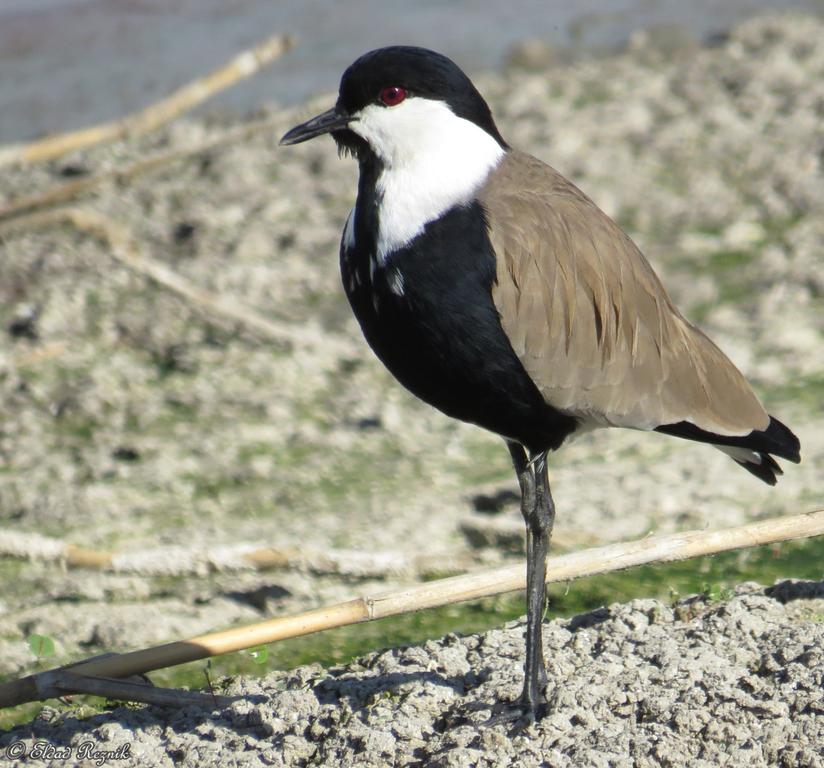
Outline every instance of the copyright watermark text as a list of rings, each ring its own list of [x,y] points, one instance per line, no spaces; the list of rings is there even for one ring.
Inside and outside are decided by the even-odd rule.
[[[6,758],[12,760],[18,760],[22,758],[29,758],[45,760],[60,760],[81,759],[93,761],[96,766],[101,766],[108,762],[127,759],[131,756],[131,747],[129,743],[122,744],[115,749],[103,749],[97,744],[92,741],[85,741],[76,746],[68,746],[56,745],[44,740],[29,742],[18,740],[7,745],[1,754]]]

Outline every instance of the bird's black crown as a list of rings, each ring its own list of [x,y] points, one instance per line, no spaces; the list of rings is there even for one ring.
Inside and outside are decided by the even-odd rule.
[[[390,46],[371,51],[363,55],[347,68],[341,79],[337,108],[340,112],[352,115],[367,105],[377,102],[382,88],[397,86],[402,87],[411,95],[445,102],[455,114],[476,124],[496,139],[503,148],[507,147],[494,122],[489,106],[464,72],[450,58],[429,49],[412,46]],[[349,130],[332,133],[339,144],[347,148],[354,137]]]

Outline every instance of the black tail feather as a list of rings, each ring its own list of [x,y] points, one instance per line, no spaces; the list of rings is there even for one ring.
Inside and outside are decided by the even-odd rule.
[[[772,458],[771,453],[795,463],[800,462],[800,442],[795,434],[776,418],[772,417],[766,430],[754,430],[745,436],[723,436],[702,429],[686,421],[658,427],[656,431],[690,440],[708,443],[719,446],[727,446],[751,450],[760,456],[761,462],[757,463],[735,459],[737,463],[766,483],[774,485],[782,471],[776,461]]]
[[[766,430],[754,430],[745,436],[723,436],[702,429],[688,422],[683,421],[675,424],[665,425],[656,428],[657,431],[686,439],[718,445],[737,447],[775,455],[796,463],[800,462],[800,442],[794,433],[776,418],[770,416],[770,423]]]
[[[764,482],[770,485],[775,485],[779,475],[783,475],[783,471],[776,461],[768,454],[762,452],[758,454],[761,459],[761,463],[759,464],[753,462],[741,461],[734,459],[739,465]]]

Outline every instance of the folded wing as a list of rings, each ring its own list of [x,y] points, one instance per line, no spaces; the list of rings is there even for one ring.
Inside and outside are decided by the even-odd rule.
[[[650,429],[683,421],[718,436],[739,436],[767,428],[771,420],[744,377],[716,345],[680,315],[647,261],[632,241],[589,198],[550,167],[525,154],[510,151],[478,194],[486,213],[490,238],[497,257],[497,280],[492,295],[511,346],[549,404],[595,424]]]

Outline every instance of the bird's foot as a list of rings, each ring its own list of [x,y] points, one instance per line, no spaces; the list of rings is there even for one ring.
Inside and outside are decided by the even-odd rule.
[[[484,724],[487,728],[501,725],[510,726],[512,732],[519,732],[527,729],[548,714],[549,708],[542,696],[540,701],[526,701],[522,695],[517,700],[505,703],[501,711],[491,716]]]

